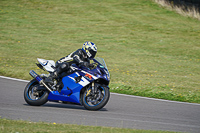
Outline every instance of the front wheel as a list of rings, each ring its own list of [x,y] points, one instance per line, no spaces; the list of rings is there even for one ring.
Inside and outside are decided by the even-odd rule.
[[[109,99],[110,95],[109,88],[104,86],[98,86],[97,90],[95,94],[92,94],[92,88],[91,86],[87,88],[82,95],[82,99],[84,107],[89,110],[98,110],[104,107],[107,103]]]
[[[43,90],[37,91],[37,88],[40,87],[45,87],[43,86],[42,86],[34,79],[30,81],[25,88],[24,93],[24,98],[26,102],[30,105],[35,106],[39,106],[45,104],[48,100],[48,96],[49,94],[47,90]]]

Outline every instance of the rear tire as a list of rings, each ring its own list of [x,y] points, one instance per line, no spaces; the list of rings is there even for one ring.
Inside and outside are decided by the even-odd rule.
[[[40,85],[35,79],[34,79],[30,81],[25,88],[24,93],[24,98],[26,102],[30,105],[35,106],[40,106],[44,104],[48,101],[48,96],[49,94],[47,90],[43,91],[44,90],[40,91],[36,91],[35,88]]]
[[[84,92],[83,94],[82,92],[82,100],[83,104],[86,109],[96,111],[94,110],[99,110],[104,107],[107,103],[109,99],[110,95],[109,88],[104,86],[100,86],[97,88],[97,92],[99,92],[93,96],[91,94],[91,86],[87,88],[86,88]]]

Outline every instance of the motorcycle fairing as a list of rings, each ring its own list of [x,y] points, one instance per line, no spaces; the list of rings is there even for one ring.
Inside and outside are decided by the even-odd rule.
[[[79,104],[81,104],[80,101],[80,93],[82,88],[86,86],[92,82],[97,79],[97,77],[87,72],[82,70],[69,75],[63,78],[62,81],[64,85],[64,86],[60,93],[57,91],[53,91],[49,93],[48,100],[51,101],[64,101],[71,102]],[[81,76],[81,80],[78,82],[77,83],[75,78],[79,76]],[[91,76],[88,76],[89,75]]]

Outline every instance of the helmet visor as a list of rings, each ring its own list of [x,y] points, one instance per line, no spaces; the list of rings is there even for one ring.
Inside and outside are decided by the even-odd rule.
[[[97,52],[98,51],[95,51],[91,49],[89,51],[90,55],[89,58],[92,59],[94,58]]]

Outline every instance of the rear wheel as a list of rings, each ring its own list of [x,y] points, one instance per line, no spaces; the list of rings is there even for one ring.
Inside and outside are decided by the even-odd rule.
[[[89,110],[98,110],[104,107],[107,103],[109,99],[110,95],[109,88],[104,86],[100,86],[97,88],[97,92],[94,94],[90,93],[92,92],[92,88],[90,85],[84,92],[82,95],[82,99],[84,107]]]
[[[45,104],[48,100],[48,94],[49,94],[47,90],[43,90],[37,91],[37,88],[40,87],[45,87],[43,86],[42,86],[34,79],[30,81],[25,88],[24,93],[24,98],[26,102],[30,105],[35,106],[39,106]]]

